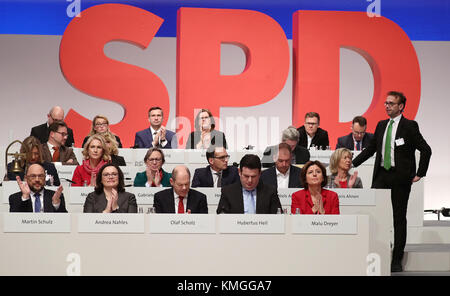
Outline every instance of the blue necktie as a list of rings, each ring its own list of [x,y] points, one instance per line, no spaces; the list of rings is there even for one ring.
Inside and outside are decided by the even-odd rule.
[[[251,202],[249,206],[250,206],[248,210],[248,213],[251,214],[256,214],[256,209],[255,200],[254,193],[253,195],[254,190],[251,191],[247,190],[246,191],[250,194],[251,198]]]
[[[357,141],[356,144],[356,150],[359,151],[361,150],[361,141]]]
[[[33,196],[35,196],[35,212],[37,213],[41,211],[41,206],[40,195],[41,194],[37,193]]]

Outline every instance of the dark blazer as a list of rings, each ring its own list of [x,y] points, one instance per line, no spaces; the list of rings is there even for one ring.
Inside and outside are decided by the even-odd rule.
[[[41,144],[45,144],[48,140],[49,134],[49,129],[47,123],[44,123],[44,124],[33,127],[31,130],[30,136],[33,136],[37,138],[41,143]],[[72,147],[74,144],[74,140],[73,131],[71,128],[67,128],[68,132],[68,137],[65,143],[66,148],[67,147]]]
[[[53,177],[53,184],[50,184],[50,180],[46,181],[46,185],[50,186],[55,185],[53,186],[58,186],[60,185],[60,181],[56,168],[53,163],[49,162],[44,162],[40,164],[44,167],[44,169],[47,175],[49,175]],[[13,162],[9,162],[7,168],[8,166],[7,178],[4,179],[12,181],[16,180],[16,176],[19,176],[22,181],[24,180],[24,172],[17,173],[13,173],[12,170],[13,166]],[[25,167],[24,170],[25,172]]]
[[[154,146],[152,146],[153,136],[149,127],[147,129],[137,132],[135,136],[135,142],[134,147],[137,148],[150,148]],[[176,149],[177,147],[177,138],[175,133],[171,131],[166,129],[166,135],[167,145],[162,148],[167,149]]]
[[[118,166],[126,166],[126,163],[124,157],[117,155],[111,155],[111,163],[112,163]]]
[[[410,183],[416,175],[420,177],[425,176],[427,171],[432,152],[430,147],[421,134],[418,125],[416,121],[407,119],[402,116],[398,125],[395,137],[396,140],[402,138],[405,144],[398,146],[394,143],[394,157],[397,181],[403,183]],[[383,138],[389,119],[378,122],[374,136],[368,147],[361,152],[353,161],[355,168],[368,159],[376,152],[376,156],[373,174],[373,181],[375,180],[381,168]],[[415,151],[420,150],[420,157],[419,166],[416,173],[416,168]]]
[[[328,132],[325,130],[319,127],[315,135],[312,140],[311,145],[316,145],[317,149],[326,150],[326,147],[329,146],[329,141]],[[302,126],[297,129],[299,131],[300,135],[299,139],[298,146],[301,146],[307,148],[308,142],[307,134],[304,126]]]
[[[217,210],[217,214],[224,213],[240,214],[244,214],[244,204],[242,188],[241,182],[239,182],[223,187],[221,191],[221,196]],[[278,208],[281,208],[281,204],[277,192],[277,188],[269,185],[267,185],[260,181],[257,186],[256,203],[256,214],[276,214]]]
[[[115,140],[116,140],[118,144],[118,148],[123,148],[120,138],[116,135],[115,136]],[[83,148],[85,144],[89,138],[91,136],[86,136],[83,141],[81,148]]]
[[[215,130],[211,130],[211,145],[215,145],[222,146],[227,149],[227,145],[225,136],[223,132]],[[201,132],[199,131],[195,131],[191,132],[186,143],[186,145],[185,149],[196,149],[196,145],[201,139]]]
[[[31,197],[27,201],[22,201],[22,192],[18,192],[9,196],[10,212],[33,212],[32,201]],[[67,213],[65,205],[65,200],[63,194],[61,194],[61,199],[59,208],[56,210],[53,206],[52,202],[52,198],[55,193],[55,191],[44,189],[43,208],[45,213],[59,212],[60,213]]]
[[[293,156],[295,156],[295,164],[304,164],[310,160],[310,154],[309,150],[304,147],[300,146],[297,145],[292,153]],[[264,168],[268,168],[273,166],[274,164],[273,158],[275,154],[278,147],[278,145],[273,145],[275,146],[268,146],[263,153],[263,156],[261,161],[262,163],[262,167]]]
[[[211,171],[210,165],[204,168],[200,168],[196,169],[193,178],[191,187],[214,187],[213,181],[213,177]],[[222,179],[221,183],[222,187],[240,181],[239,175],[237,167],[233,166],[229,166],[224,170],[222,172]]]
[[[288,187],[291,188],[301,188],[303,187],[302,183],[300,179],[301,169],[295,166],[291,165],[290,168],[289,178],[289,182]],[[278,188],[276,172],[276,167],[274,166],[262,172],[260,180],[265,184],[273,186]]]
[[[176,213],[175,208],[175,200],[173,188],[169,188],[155,193],[154,198],[154,205],[156,213]],[[208,212],[207,200],[206,195],[196,190],[190,189],[188,193],[187,200],[186,211],[190,210],[192,214],[204,213],[207,214]]]
[[[59,162],[60,162],[64,165],[77,165],[79,164],[75,155],[72,148],[62,146],[60,147],[60,151]],[[43,144],[41,144],[43,155],[43,161],[46,162],[52,162],[52,155],[47,144],[47,142]],[[70,164],[66,162],[71,159],[73,159],[73,163]]]
[[[355,146],[355,145],[352,132],[351,133],[347,135],[342,137],[339,137],[336,145],[336,149],[341,148],[346,148],[353,151]],[[365,133],[365,134],[362,139],[362,149],[366,149],[374,135],[371,133]]]
[[[102,213],[105,209],[107,205],[107,200],[104,192],[97,194],[95,191],[88,194],[85,201],[83,211],[85,213]],[[125,192],[118,192],[118,203],[119,209],[113,213],[137,213],[137,205],[135,195],[131,193]]]

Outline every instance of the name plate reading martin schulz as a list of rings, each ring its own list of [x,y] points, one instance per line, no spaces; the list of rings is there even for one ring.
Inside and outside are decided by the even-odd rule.
[[[150,233],[204,233],[202,234],[211,233],[215,233],[215,224],[216,215],[200,214],[149,214],[150,222]]]
[[[66,213],[3,213],[4,231],[6,233],[15,233],[13,232],[22,233],[71,233],[71,219],[70,214]]]
[[[70,203],[73,204],[77,204],[84,205],[87,195],[95,190],[94,187],[90,186],[83,187],[79,187],[75,186],[77,187],[70,187]]]
[[[335,188],[337,189],[331,189],[338,194],[340,206],[376,206],[376,199],[375,194],[376,190],[372,189],[341,189]]]
[[[98,214],[96,213],[84,213],[78,215],[78,232],[83,233],[144,233],[144,214],[135,214],[113,213]]]
[[[357,216],[351,215],[290,215],[291,227],[292,233],[297,234],[357,234]]]
[[[285,215],[265,214],[218,214],[219,222],[219,233],[238,233],[255,234],[259,233],[264,234],[276,234],[285,233]]]

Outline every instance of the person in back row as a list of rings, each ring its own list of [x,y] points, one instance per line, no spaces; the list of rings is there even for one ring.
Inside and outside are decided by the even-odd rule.
[[[367,124],[367,120],[361,116],[357,116],[353,118],[351,130],[352,128],[352,133],[348,134],[347,136],[339,137],[336,146],[336,150],[340,148],[346,148],[350,150],[359,151],[365,149],[368,145],[373,136],[373,134],[366,132]]]
[[[304,125],[298,128],[299,134],[299,141],[298,145],[309,149],[313,147],[320,150],[324,150],[328,149],[329,145],[329,141],[328,132],[320,127],[320,115],[315,112],[308,112],[305,116],[305,121]]]

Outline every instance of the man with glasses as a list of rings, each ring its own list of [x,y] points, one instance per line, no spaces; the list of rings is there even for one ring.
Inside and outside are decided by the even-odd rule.
[[[262,172],[261,177],[261,181],[265,184],[271,185],[278,188],[301,188],[302,186],[300,178],[301,169],[291,164],[292,155],[291,148],[287,143],[280,143],[278,146],[277,153],[274,154],[273,162],[274,161],[276,165]]]
[[[46,176],[45,171],[42,165],[38,163],[36,163],[29,166],[25,174],[23,183],[18,175],[16,178],[20,191],[9,196],[10,212],[67,212],[65,205],[64,197],[62,193],[63,187],[59,186],[56,192],[51,190],[44,189]]]
[[[352,128],[352,133],[342,137],[339,137],[337,142],[336,149],[341,148],[346,148],[353,151],[360,151],[364,149],[368,146],[370,141],[373,137],[372,133],[366,133],[367,124],[367,120],[362,116],[357,116],[353,118],[351,130]]]
[[[239,176],[237,167],[228,165],[229,156],[225,148],[221,146],[216,146],[212,145],[207,149],[206,156],[209,165],[204,168],[199,168],[195,170],[194,176],[192,182],[192,187],[220,187],[235,183],[239,181]]]
[[[385,103],[385,109],[389,119],[380,121],[377,125],[374,136],[368,147],[361,152],[353,161],[353,165],[357,167],[369,158],[376,152],[376,156],[373,173],[372,188],[378,188],[391,189],[391,199],[393,214],[394,236],[394,247],[392,255],[391,268],[391,272],[399,272],[403,270],[402,263],[407,232],[407,220],[406,220],[408,201],[412,184],[418,181],[426,175],[432,151],[420,132],[419,127],[416,121],[407,119],[402,116],[406,103],[406,98],[403,93],[394,91],[389,91]],[[416,150],[420,150],[420,157],[418,169],[416,171],[416,161],[415,154]]]
[[[46,143],[41,144],[43,155],[43,160],[47,162],[60,162],[64,165],[78,165],[78,162],[72,148],[67,147],[64,145],[68,137],[68,130],[67,126],[64,122],[60,121],[55,121],[50,125],[49,130],[50,131],[48,139]]]
[[[33,127],[31,131],[30,135],[35,137],[43,144],[47,142],[49,137],[49,131],[50,133],[49,126],[55,121],[64,121],[64,110],[58,106],[54,106],[47,115],[47,122],[38,126]],[[67,133],[68,135],[64,145],[67,147],[72,147],[74,144],[74,138],[72,129],[67,128]]]
[[[316,149],[323,150],[329,149],[329,139],[327,131],[319,127],[320,123],[320,117],[318,113],[314,112],[308,112],[305,116],[305,121],[304,125],[298,128],[299,134],[299,141],[298,145],[309,149],[314,146]]]

